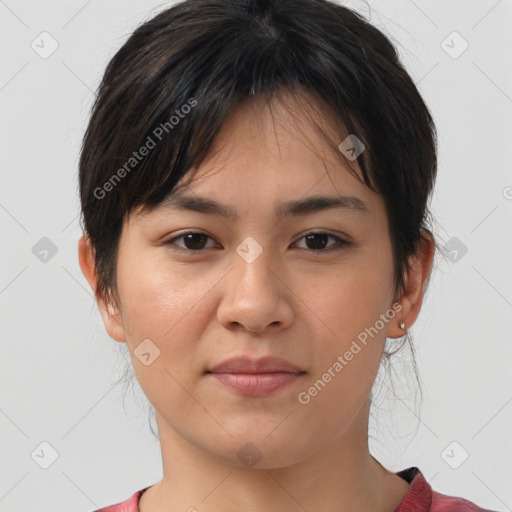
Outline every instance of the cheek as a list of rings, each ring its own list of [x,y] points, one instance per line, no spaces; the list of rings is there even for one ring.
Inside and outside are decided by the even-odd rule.
[[[171,267],[162,257],[158,260],[147,258],[131,258],[118,266],[118,284],[123,306],[123,320],[131,353],[135,350],[143,340],[149,339],[160,349],[160,355],[154,362],[164,366],[172,371],[179,371],[190,363],[196,351],[197,340],[201,339],[201,333],[204,329],[204,322],[208,320],[204,308],[208,300],[203,300],[212,286],[209,279],[198,279],[185,272],[180,272],[179,268]]]
[[[307,285],[303,291],[304,297],[308,297],[306,304],[316,313],[315,322],[319,319],[314,342],[313,370],[301,397],[309,403],[302,406],[314,416],[329,418],[333,425],[347,424],[368,396],[371,389],[380,364],[386,336],[388,323],[382,322],[380,315],[386,312],[389,294],[386,275],[380,276],[379,272],[370,272],[363,266],[330,276],[308,290]]]
[[[330,340],[337,339],[338,345],[343,346],[350,339],[355,337],[366,328],[372,327],[389,306],[388,302],[392,284],[391,261],[381,261],[385,265],[380,265],[374,261],[366,261],[362,257],[358,263],[339,269],[332,273],[319,276],[317,275],[302,281],[300,293],[303,299],[305,311],[310,310],[312,315],[320,322],[319,326],[325,334],[324,339]]]
[[[305,399],[311,398],[311,412],[314,408],[319,414],[335,414],[341,423],[349,418],[364,400],[370,391],[380,364],[389,322],[382,322],[381,315],[388,309],[390,278],[386,273],[385,266],[392,263],[386,261],[383,269],[376,265],[372,267],[361,259],[361,264],[356,265],[325,278],[316,286],[303,291],[304,297],[308,297],[308,304],[322,320],[319,324],[315,344],[314,366],[315,370],[308,383]],[[337,404],[334,412],[331,408]]]
[[[148,251],[137,256],[135,249],[129,252],[130,256],[119,262],[118,271],[118,283],[120,294],[123,300],[124,309],[130,321],[140,328],[146,326],[147,330],[155,331],[155,335],[162,336],[190,312],[194,309],[194,305],[207,289],[207,283],[197,278],[183,267],[172,265],[165,257],[165,251]]]
[[[167,402],[177,404],[184,414],[194,404],[181,386],[190,387],[195,376],[189,368],[199,368],[202,364],[200,360],[200,344],[208,317],[206,310],[207,300],[202,300],[212,286],[209,279],[201,280],[168,265],[166,261],[146,258],[138,260],[133,258],[122,263],[118,269],[118,284],[123,306],[123,319],[127,334],[127,340],[136,377],[147,398],[157,411],[165,410]],[[140,357],[146,352],[150,354],[150,364],[146,365]]]

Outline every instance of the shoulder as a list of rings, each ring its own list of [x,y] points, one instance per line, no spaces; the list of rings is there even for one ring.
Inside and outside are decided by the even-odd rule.
[[[409,491],[395,512],[496,512],[488,509],[484,509],[472,502],[461,497],[449,496],[433,490],[419,469],[415,467],[411,467],[396,474],[407,481],[410,485]]]
[[[116,504],[109,505],[99,509],[98,509],[93,512],[139,512],[138,503],[139,505],[140,498],[143,493],[148,488],[144,488],[133,493],[130,497],[123,501]]]
[[[488,509],[484,509],[472,502],[460,497],[449,496],[432,490],[432,501],[431,512],[493,512]]]

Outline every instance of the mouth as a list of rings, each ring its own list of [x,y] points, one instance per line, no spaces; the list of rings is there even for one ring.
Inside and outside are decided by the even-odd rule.
[[[233,357],[222,362],[208,369],[210,373],[244,373],[246,374],[284,372],[289,373],[300,373],[304,371],[301,368],[285,359],[278,357],[268,356],[257,359],[243,356],[241,357]]]
[[[207,370],[206,374],[224,386],[237,393],[248,396],[267,396],[279,391],[303,378],[306,372],[285,359],[274,357],[267,357],[259,359],[253,359],[245,357],[237,357],[225,361]]]

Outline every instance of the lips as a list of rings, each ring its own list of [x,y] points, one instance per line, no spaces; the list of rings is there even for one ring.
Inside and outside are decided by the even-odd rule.
[[[212,378],[226,388],[238,395],[244,395],[250,397],[264,397],[272,395],[301,380],[306,372],[302,370],[296,365],[282,358],[268,356],[258,359],[254,359],[247,357],[234,357],[212,367],[206,373],[208,378]]]
[[[265,374],[278,372],[294,374],[306,373],[297,366],[286,360],[278,357],[270,356],[258,359],[254,359],[247,357],[233,357],[210,368],[207,373],[251,374]]]

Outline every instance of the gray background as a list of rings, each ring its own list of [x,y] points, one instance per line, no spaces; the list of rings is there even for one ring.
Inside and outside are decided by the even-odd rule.
[[[172,3],[145,1],[44,1],[0,0],[0,174],[0,235],[1,239],[0,292],[1,337],[0,380],[0,511],[87,511],[126,499],[137,490],[160,480],[162,470],[158,443],[149,430],[143,394],[137,388],[123,400],[123,385],[115,385],[127,360],[126,347],[108,338],[88,285],[80,270],[77,258],[78,222],[77,159],[95,89],[109,60],[137,25]],[[392,384],[383,372],[370,427],[372,453],[388,468],[395,471],[416,464],[437,491],[465,497],[493,510],[512,510],[512,388],[511,383],[512,261],[512,71],[512,0],[370,1],[371,12],[365,2],[346,2],[367,16],[398,44],[403,61],[432,110],[439,132],[439,177],[432,205],[439,241],[448,248],[438,260],[420,318],[412,328],[424,393],[423,406],[419,409],[408,359],[395,361],[395,394],[387,390]],[[52,47],[45,30],[58,44],[56,51],[45,59],[31,47],[33,40],[39,53]],[[460,55],[465,40],[470,46]]]

